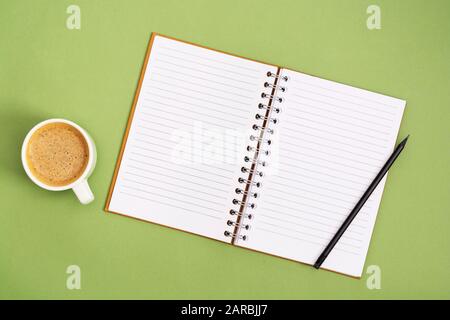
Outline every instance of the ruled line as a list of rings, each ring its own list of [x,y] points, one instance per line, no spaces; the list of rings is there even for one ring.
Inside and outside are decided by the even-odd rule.
[[[146,101],[150,101],[168,107],[186,111],[190,113],[191,114],[195,114],[203,116],[203,117],[216,119],[222,121],[226,121],[234,124],[240,126],[244,126],[244,123],[224,118],[224,117],[217,116],[187,109],[180,106],[176,106],[165,103],[156,100],[148,99],[147,97]],[[144,104],[142,104],[143,107],[147,109],[151,109],[151,110],[155,108],[154,106],[148,106]],[[228,115],[227,113],[219,111],[214,111],[224,114]],[[157,108],[156,109],[160,111],[161,111],[161,109]],[[164,112],[168,113],[170,112],[162,110],[164,111]],[[245,119],[240,119],[243,120],[247,120]],[[173,113],[176,114],[176,112]]]
[[[393,123],[393,119],[369,113],[364,112],[343,106],[338,105],[334,104],[324,101],[311,98],[296,94],[291,94],[294,96],[311,101],[319,103],[324,105],[328,105],[337,108],[351,111],[352,112],[361,114],[367,116],[373,117],[377,119],[383,119]],[[292,101],[296,101],[296,102],[301,104],[301,102],[297,101],[295,99]]]
[[[295,233],[316,239],[323,240],[327,241],[330,238],[326,237],[325,237],[312,233],[301,231],[297,229],[292,229],[287,227],[274,224],[269,222],[264,221],[260,221],[258,222],[272,227],[273,227],[281,229]],[[352,248],[359,249],[361,248],[358,246],[349,244],[342,241],[339,241],[341,244]]]
[[[227,198],[222,196],[222,197],[215,194],[210,193],[203,191],[200,190],[196,188],[188,187],[191,188],[196,192],[199,192],[219,199],[226,200]],[[162,184],[172,186],[178,188],[182,187],[185,188],[187,187],[179,184],[171,183],[166,180],[162,181],[161,183],[158,179],[158,184],[164,183]],[[131,175],[136,177],[143,178],[150,180],[154,183],[156,181],[152,179],[144,176],[140,176],[140,175],[127,172],[126,171],[125,175]],[[139,184],[148,185],[148,184],[130,179],[124,177],[124,181],[129,181],[134,182]],[[207,188],[207,190],[210,190],[214,188],[212,188]],[[215,189],[221,191],[219,192],[223,192],[223,190],[217,189]],[[148,186],[152,186],[154,185],[150,185]],[[205,185],[201,185],[199,186],[203,186]],[[195,184],[197,183],[192,183]],[[174,190],[173,188],[172,191]]]
[[[121,191],[118,193],[120,193],[133,197],[149,201],[154,202],[168,206],[174,208],[180,209],[184,211],[188,211],[196,214],[205,216],[218,220],[222,219],[221,218],[216,216],[204,213],[194,210],[186,209],[188,208],[178,206],[172,203],[169,204],[162,201],[154,200],[156,199],[151,199],[146,197],[140,196],[133,194]]]
[[[314,176],[311,176],[303,174],[296,172],[295,175],[307,178],[312,180],[316,180],[325,183],[331,184],[343,188],[360,192],[364,189],[362,188],[354,188],[350,187],[337,183],[333,182],[329,182],[329,180],[320,179]],[[291,181],[292,179],[292,172],[285,169],[279,169],[279,171],[286,172],[286,177],[281,176],[277,176],[278,179],[286,179],[287,181]],[[343,179],[337,178],[335,176],[317,171],[306,169],[306,170],[324,175],[330,176],[330,177],[342,180]],[[299,167],[297,168],[305,169],[305,168],[297,166]]]
[[[378,162],[383,161],[383,159],[370,156],[352,151],[351,151],[334,146],[327,145],[320,142],[302,139],[302,142],[305,143],[316,145],[322,148],[327,148],[335,150],[357,156],[377,161]],[[297,141],[299,137],[294,137],[289,135],[285,135],[284,132],[280,132],[281,141],[286,138],[291,139],[295,141]],[[303,148],[303,145],[297,145],[296,143],[296,146],[302,146]],[[291,144],[295,144],[293,143],[291,142]]]
[[[322,199],[317,199],[309,197],[299,194],[291,194],[295,196],[295,199],[299,198],[304,199],[318,203],[327,205],[331,207],[333,207],[340,208],[346,210],[350,210],[346,206],[342,206],[334,203],[335,202],[329,202]],[[279,195],[275,195],[271,193],[270,197],[273,197],[277,199],[295,203],[304,204],[304,202],[297,201],[292,198],[286,198]],[[281,190],[281,191],[276,189],[272,186],[269,190],[274,191],[280,192],[285,195],[285,192]],[[343,215],[345,214],[341,214],[339,215]]]
[[[169,62],[159,59],[156,58],[155,60],[166,64],[175,66],[181,68],[189,70],[206,74],[224,79],[231,80],[229,81],[244,83],[249,85],[253,85],[255,84],[248,81],[240,80],[232,77],[228,77],[221,74],[213,73],[201,70],[195,68],[191,68],[186,66],[174,63]]]
[[[236,64],[209,58],[189,52],[185,52],[185,51],[172,48],[169,48],[164,46],[160,46],[159,48],[165,50],[174,51],[180,53],[198,58],[199,58],[217,63],[225,64],[225,65],[229,66],[233,66],[242,69],[244,69],[255,72],[258,72],[258,69],[255,69],[248,67],[240,65],[236,66]],[[240,59],[233,56],[231,56],[227,54],[228,57],[234,59]],[[209,54],[216,51],[212,50],[207,49],[205,50],[209,50],[208,54]]]
[[[169,132],[156,129],[140,125],[137,125],[137,127],[143,129],[151,131],[156,131],[161,133],[170,134],[174,134],[172,133],[177,132],[181,129],[179,128],[172,128],[172,132]],[[230,146],[232,147],[236,147],[240,148],[242,145],[237,136],[232,140],[227,140],[225,144],[225,148]],[[212,139],[211,138],[215,139],[215,137],[208,134],[208,132],[203,132],[200,134],[192,134],[192,141],[195,142],[201,141],[195,138],[197,137],[208,139]],[[157,139],[159,140],[159,137],[157,138],[153,135],[139,131],[136,130],[136,134],[137,134]],[[150,121],[152,120],[147,120],[146,124],[147,123],[149,122],[153,124],[158,124],[155,122]],[[210,142],[201,140],[202,144],[210,144],[208,143]],[[162,126],[171,128],[169,127],[169,126],[161,125]],[[172,142],[174,141],[169,141]]]
[[[194,182],[193,181],[184,179],[179,177],[175,177],[168,175],[163,174],[159,172],[155,172],[148,170],[145,171],[148,173],[155,174],[163,177],[172,179],[195,185],[204,187],[208,189],[212,189],[218,191],[218,192],[222,192],[226,191],[224,189],[220,189],[213,186],[203,184]],[[126,171],[125,174],[131,175],[145,179],[149,180],[154,181],[153,178]],[[127,166],[130,168],[137,169],[141,169],[133,166]]]
[[[289,223],[289,225],[292,225],[304,228],[309,230],[313,230],[324,233],[327,235],[331,235],[331,237],[326,237],[319,235],[315,233],[311,233],[303,231],[296,229],[292,229],[283,225],[280,225],[275,223],[268,223],[263,220],[259,220],[263,223],[270,224],[273,226],[281,228],[286,228],[286,230],[294,232],[297,232],[301,234],[307,235],[314,238],[318,238],[323,240],[327,240],[331,239],[332,235],[333,237],[335,233],[336,232],[319,229],[290,221],[279,219],[278,221]],[[362,240],[348,236],[348,232],[345,235],[340,238],[342,239],[346,239],[351,241],[362,242]],[[352,247],[359,249],[361,248],[360,246],[340,240],[340,243]],[[262,218],[265,219],[267,218]]]
[[[346,213],[351,211],[350,210],[354,208],[348,208],[336,205],[332,203],[327,203],[326,201],[314,200],[310,198],[298,195],[297,194],[297,198],[301,198],[316,202],[316,203],[328,205],[328,206],[343,209],[344,213],[339,213],[337,210],[335,211],[323,207],[319,205],[312,205],[308,203],[302,202],[292,199],[293,198],[288,199],[281,197],[278,195],[271,194],[269,199],[272,200],[273,197],[275,201],[276,200],[283,200],[278,202],[286,202],[308,207],[323,211],[335,216],[339,216],[345,218],[349,215]],[[362,221],[367,223],[367,219],[359,219]],[[361,216],[367,216],[367,214],[358,215]],[[266,199],[268,203],[273,203]]]
[[[287,237],[302,241],[307,242],[313,244],[322,246],[323,245],[322,243],[309,240],[302,238],[300,238],[289,236],[285,234],[281,233],[271,230],[259,227],[257,229],[262,231],[271,233],[279,235],[285,237]]]
[[[202,154],[198,154],[189,152],[184,153],[187,155],[191,155],[194,158],[198,157],[202,160],[209,160],[221,165],[227,165],[231,166],[235,164],[236,163],[228,163],[224,160],[227,158],[226,154],[222,154],[216,158],[214,158],[203,155],[204,151],[203,149],[196,148],[191,146],[191,150],[192,148],[194,152],[195,151],[197,150],[202,152]],[[139,142],[150,144],[160,147],[173,150],[171,147],[164,145],[160,145],[152,142],[141,140],[139,140]],[[135,146],[135,148],[145,150],[145,151],[154,152],[154,150],[150,149],[140,146]],[[200,164],[211,165],[213,164],[211,163],[207,163],[203,162]],[[183,160],[187,160],[185,159],[180,159]],[[138,141],[137,139],[135,140]],[[166,162],[168,161],[167,159]]]
[[[181,72],[179,70],[175,70],[166,68],[157,65],[152,67],[156,69],[162,69],[160,70],[171,72],[189,77],[213,83],[235,89],[240,90],[245,92],[254,91],[256,86],[255,83],[251,89],[245,88],[241,86],[235,86],[229,83],[229,82],[225,83],[223,82],[217,81],[207,78],[192,75],[192,74]]]
[[[375,132],[379,134],[388,135],[390,135],[390,132],[388,132],[381,130],[376,129],[366,126],[360,125],[354,122],[349,122],[322,114],[313,112],[298,108],[294,111],[297,113],[303,113],[311,115],[318,117],[327,119],[340,123],[342,123],[350,125],[354,127],[358,127],[363,129],[368,130]],[[339,115],[347,118],[347,116],[340,113],[335,113]],[[378,124],[374,123],[370,122],[371,124],[381,126]],[[316,106],[311,106],[307,105],[308,107],[312,107],[314,108]],[[303,107],[306,104],[302,104]],[[325,111],[329,111],[327,110],[325,109]]]
[[[266,208],[264,209],[269,209],[270,212],[279,215],[287,216],[292,218],[311,221],[316,223],[319,224],[331,227],[336,228],[336,224],[340,226],[341,221],[339,220],[333,219],[327,216],[322,216],[317,214],[302,210],[297,210],[298,214],[303,214],[314,217],[314,218],[319,217],[334,222],[336,222],[331,225],[320,221],[321,222],[307,218],[303,217],[305,216],[299,215],[290,214],[286,212],[277,211],[278,208],[274,209],[270,208]],[[358,228],[362,231],[366,230],[366,226],[361,225],[357,223],[356,224],[356,219],[349,228]],[[351,230],[351,232],[354,232],[358,234],[363,235],[364,233]],[[267,210],[260,210],[263,212],[267,212]],[[261,212],[258,214],[263,215]]]
[[[325,245],[324,244],[297,237],[292,236],[284,234],[271,230],[259,227],[258,226],[258,230],[259,230],[270,233],[285,237],[313,244],[321,246]],[[359,257],[359,254],[354,252],[345,250],[338,247],[335,247],[334,250],[342,251],[353,255],[358,255]]]
[[[161,126],[165,128],[169,128],[173,130],[171,131],[175,131],[180,129],[180,127],[176,127],[167,125],[166,123],[160,123],[160,122],[147,119],[140,119],[137,121],[142,122],[145,124],[149,124]],[[152,130],[153,128],[148,127],[141,124],[138,124],[137,127],[143,128],[145,129]]]
[[[370,180],[370,177],[363,176],[350,172],[336,169],[335,167],[325,166],[327,165],[318,164],[315,162],[308,161],[304,159],[294,158],[284,155],[283,159],[284,158],[285,158],[296,161],[293,163],[297,163],[299,162],[312,165],[313,167],[318,168],[325,168],[334,171],[342,173],[347,176],[349,175],[365,180]],[[339,179],[348,181],[357,184],[361,185],[365,185],[366,184],[359,181],[352,180],[347,178],[343,178],[342,176],[339,177],[333,176]],[[297,165],[293,165],[292,162],[288,163],[283,161],[279,161],[280,165],[284,165],[288,167],[291,166],[295,166],[304,169],[308,170],[308,169]]]
[[[145,141],[146,144],[148,144],[159,147],[171,150],[172,148],[171,146],[160,144],[153,142],[149,141]],[[154,150],[139,146],[135,146],[139,149],[142,149],[147,151],[154,152]],[[138,139],[134,139],[137,141],[138,141]],[[141,141],[144,142],[144,140]]]
[[[331,156],[353,162],[368,166],[372,168],[378,168],[378,165],[374,163],[370,163],[358,160],[356,160],[353,158],[345,157],[340,154],[332,153],[325,151],[319,150],[306,146],[303,144],[298,144],[293,142],[288,143],[297,147],[299,148],[296,150],[289,148],[283,148],[282,151],[285,152],[298,152],[298,150],[302,150],[305,149],[309,150],[326,155]],[[304,143],[304,142],[311,143],[311,142],[304,140],[300,140]],[[281,146],[284,143],[280,143]],[[293,141],[299,141],[297,140],[299,139],[295,140]]]
[[[279,207],[283,207],[286,209],[292,210],[294,212],[298,212],[315,216],[330,220],[335,222],[342,223],[342,221],[343,220],[334,218],[329,215],[325,215],[314,212],[315,213],[305,211],[303,210],[299,210],[299,208],[295,208],[278,203],[275,203],[266,199],[264,204],[268,204],[271,206],[275,206],[275,212]],[[320,208],[304,204],[301,205],[308,207],[309,207],[323,211],[327,211]],[[363,228],[366,226],[358,224],[355,220],[352,225],[357,226]],[[270,210],[273,210],[274,208],[270,208]]]
[[[196,207],[200,207],[211,211],[214,212],[223,213],[217,210],[207,206],[201,205],[200,204],[196,202],[192,202],[184,200],[180,200],[180,198],[176,197],[178,198],[171,197],[167,195],[163,195],[155,192],[150,192],[146,190],[133,187],[121,184],[121,188],[126,188],[147,194],[168,199],[168,200],[177,201],[186,204],[192,205]],[[189,197],[191,198],[204,201],[204,202],[208,202],[213,204],[217,204],[217,203],[200,198],[192,196]]]
[[[226,143],[222,150],[224,153],[224,157],[226,153],[231,149],[238,150],[242,145],[236,141],[232,142],[231,141]],[[209,142],[207,141],[199,140],[195,138],[192,138],[191,142],[194,142],[194,145],[189,146],[189,149],[198,150],[202,150],[200,151],[204,152],[208,150],[203,150],[203,148],[198,149],[195,145],[198,143],[207,147],[209,146]],[[136,132],[136,134],[155,139],[160,140],[162,140],[159,137],[157,138],[153,135],[145,133],[140,132]],[[153,143],[149,141],[136,138],[133,140],[148,144]],[[167,148],[172,148],[167,145],[159,145],[159,146]],[[167,142],[174,143],[173,141],[168,141],[170,140],[165,139]],[[199,138],[209,138],[206,136],[202,136]]]
[[[234,130],[236,130],[236,127],[225,126],[217,123],[205,120],[201,120],[197,118],[192,117],[185,115],[184,115],[181,117],[188,119],[199,122],[207,123],[218,127],[223,128]],[[158,112],[163,112],[164,114],[168,114],[173,116],[176,115],[172,113],[167,111],[162,110],[158,108],[154,108],[154,107],[151,109],[158,109]],[[148,116],[155,117],[155,114],[151,114],[143,111],[141,111],[141,114]],[[162,117],[158,115],[159,118],[163,118]],[[179,122],[177,119],[175,122]]]
[[[187,173],[187,172],[174,169],[158,165],[154,163],[150,163],[139,159],[129,158],[130,161],[139,162],[139,163],[154,167],[158,167],[166,170],[176,172],[182,174],[189,175],[198,178],[204,178],[191,174]],[[231,180],[231,176],[225,176],[214,172],[214,174],[212,173],[215,177],[220,177]],[[194,168],[189,168],[189,169],[205,173],[206,171]],[[142,156],[146,158],[153,158],[149,156],[137,153],[134,153],[141,156]]]
[[[325,87],[310,83],[311,82],[307,82],[299,80],[297,78],[292,81],[299,83],[300,83],[313,87],[315,87],[323,89],[327,91],[335,92],[343,95],[350,96],[368,101],[390,107],[394,108],[397,107],[397,106],[389,104],[375,100],[365,97],[364,98],[358,95],[351,94],[346,92],[343,92],[338,90],[330,89],[329,87]]]
[[[152,81],[158,84],[166,84],[166,85],[171,87],[172,88],[176,88],[186,90],[186,91],[195,93],[227,101],[230,101],[236,104],[247,106],[248,104],[249,103],[245,103],[240,100],[233,99],[228,97],[209,93],[205,90],[197,90],[187,87],[168,82],[157,80],[150,78],[149,81]],[[155,86],[153,85],[149,85],[150,88]]]
[[[360,117],[355,117],[353,114],[343,113],[342,110],[336,111],[326,107],[316,104],[313,105],[302,102],[304,101],[301,102],[295,99],[292,99],[293,103],[290,104],[290,107],[294,107],[296,111],[300,111],[305,109],[301,109],[298,107],[305,107],[322,110],[323,111],[327,113],[329,113],[349,118],[368,123],[369,124],[389,129],[392,129],[392,126],[384,123],[376,122],[371,121],[366,118],[364,119]],[[385,121],[387,120],[380,119],[376,119],[379,120]]]
[[[297,91],[302,92],[307,92],[320,96],[327,98],[328,98],[346,103],[349,103],[365,109],[368,109],[375,110],[371,107],[369,107],[363,104],[361,104],[351,101],[343,99],[338,98],[333,96],[326,95],[316,92],[302,88],[300,89],[294,86],[290,86],[290,88],[292,88]],[[386,110],[375,109],[376,111],[387,114],[391,115],[395,115],[397,113]],[[360,98],[364,100],[366,99],[362,98]]]
[[[172,137],[173,132],[174,133],[181,129],[179,128],[175,128],[170,132],[160,130],[153,128],[146,127],[141,125],[138,125],[139,130],[140,131],[136,130],[135,134],[138,135],[151,138],[158,141],[162,139],[163,138],[158,137],[150,133],[155,131],[164,134],[168,135]],[[141,140],[137,138],[134,139],[137,141],[141,141],[146,143],[150,142],[147,140]],[[169,140],[170,139],[164,138],[164,140],[168,142]],[[148,131],[143,131],[140,129],[146,130]],[[151,132],[146,132],[149,131]],[[172,142],[174,141],[169,141]]]
[[[241,109],[237,109],[238,111],[242,113],[242,114],[234,113],[226,112],[225,110],[221,109],[219,110],[215,108],[211,108],[211,106],[210,105],[206,106],[198,104],[188,103],[189,102],[174,99],[170,99],[166,97],[159,95],[152,94],[153,96],[169,100],[169,102],[180,102],[187,105],[197,108],[197,110],[207,110],[223,114],[227,116],[228,117],[234,117],[242,121],[242,120],[246,119],[243,117],[243,110]],[[159,103],[165,105],[170,106],[188,111],[188,112],[199,113],[199,111],[194,111],[191,109],[183,108],[179,105],[175,106],[166,102],[163,102],[159,100],[147,98],[145,98],[144,101],[147,101]],[[204,116],[206,114],[200,113]]]
[[[158,119],[161,119],[166,121],[170,121],[175,123],[178,125],[182,124],[183,125],[190,127],[193,127],[194,123],[194,122],[189,123],[178,120],[176,120],[169,118],[164,117],[160,115],[158,115]],[[143,115],[146,116],[150,116],[149,114],[140,112],[142,113],[138,114],[142,117]],[[141,120],[145,121],[149,121],[149,120],[145,118],[143,120],[141,117]],[[152,120],[154,118],[154,114],[152,118],[151,116]],[[217,125],[215,126],[219,126],[219,127],[221,126]],[[196,121],[198,121],[197,119]]]
[[[149,130],[153,132],[154,132],[163,133],[161,134],[172,136],[173,131],[171,132],[164,131],[154,128],[149,128],[141,126],[137,126],[139,127],[143,128],[141,129]],[[143,135],[148,136],[153,138],[156,136],[147,134],[142,134]],[[141,134],[140,132],[137,131],[136,134]],[[175,131],[180,129],[173,129]]]
[[[225,109],[221,108],[218,110],[210,107],[214,106],[217,106],[215,105],[222,107],[234,110],[237,111],[234,113],[230,115],[232,115],[240,118],[247,113],[246,110],[245,110],[241,108],[228,105],[220,104],[207,100],[200,99],[186,95],[183,95],[183,96],[204,102],[206,102],[209,104],[207,106],[200,104],[192,103],[185,100],[182,100],[155,93],[154,92],[150,95],[168,100],[172,102],[176,102],[181,103],[195,107],[199,107],[210,110],[218,111],[222,111]],[[149,98],[144,98],[144,102],[147,99]],[[177,93],[178,96],[181,93]]]
[[[220,89],[212,87],[196,82],[189,81],[185,79],[181,79],[177,77],[169,76],[169,75],[156,72],[152,72],[151,76],[156,75],[171,79],[185,83],[190,84],[194,86],[199,87],[210,90],[217,91],[223,93],[225,92],[234,97],[241,97],[241,98],[250,100],[249,102],[254,99],[253,98],[253,97],[246,95],[238,93],[231,92],[228,90]],[[164,83],[169,84],[166,82],[161,82]],[[154,81],[160,81],[158,80],[154,79],[156,80]],[[229,99],[232,101],[234,100]]]
[[[297,130],[291,129],[288,131],[293,131],[295,134],[295,132],[309,136],[326,141],[327,142],[334,142],[338,144],[345,145],[352,147],[354,149],[362,150],[379,155],[380,153],[381,152],[377,151],[359,146],[356,146],[349,143],[343,142],[339,140],[333,139],[329,137],[324,137],[312,134],[308,132],[303,131],[296,129]],[[287,134],[283,131],[283,135],[296,139],[298,139],[298,137]],[[286,129],[286,127],[283,128]]]
[[[167,54],[164,54],[164,57],[166,57],[177,60],[179,62],[190,63],[212,69],[215,71],[225,72],[228,73],[232,75],[236,75],[253,80],[257,80],[257,76],[246,74],[236,71],[232,71],[228,69],[223,68],[213,65],[203,63],[193,60]],[[160,61],[165,61],[163,60],[157,59]]]
[[[189,146],[189,149],[207,151],[206,149],[210,146],[210,144],[216,142],[213,140],[212,142],[203,140],[204,139],[209,139],[210,137],[202,135],[202,136],[197,137],[201,139],[197,139],[193,134],[191,141],[193,144]],[[180,142],[177,142],[159,137],[143,132],[137,131],[136,134],[155,139],[159,141],[161,140],[165,140],[168,144],[162,145],[158,145],[165,148],[172,149],[172,147],[168,145],[169,144],[177,144]],[[220,150],[224,152],[224,156],[230,149],[236,150],[241,148],[242,144],[237,141],[228,141]],[[147,140],[143,140],[141,139],[135,138],[135,140],[145,143],[154,143]],[[197,148],[198,144],[205,146],[205,150],[202,148]]]
[[[303,153],[299,154],[303,157],[305,157],[320,160],[329,163],[341,166],[342,167],[348,168],[352,171],[356,170],[363,173],[368,173],[369,175],[373,175],[377,173],[373,170],[368,170],[359,168],[352,166],[347,165],[343,163],[326,159],[327,158],[319,157],[311,154]],[[312,164],[319,167],[325,168],[339,172],[349,175],[355,176],[364,179],[370,179],[370,176],[365,176],[351,172],[340,170],[335,167],[326,166],[321,164],[311,162],[307,162],[297,156],[298,157],[293,157],[285,155],[281,157],[288,159],[296,161],[296,162],[299,161]],[[282,163],[284,162],[279,162]]]
[[[226,108],[235,109],[245,112],[248,109],[240,109],[236,107],[230,106],[229,105],[213,101],[192,96],[178,92],[175,94],[178,96],[182,96],[196,100],[209,103],[210,104],[215,105],[219,105]],[[173,92],[169,90],[154,86],[151,88],[155,88],[159,90],[167,92],[173,94]],[[154,93],[150,93],[144,92],[144,94],[148,94],[155,95]]]
[[[336,197],[313,191],[312,191],[308,189],[284,185],[285,186],[289,188],[290,189],[294,189],[319,196],[323,198],[332,199],[339,202],[348,203],[351,201],[349,200],[345,200],[341,198]],[[299,194],[298,193],[294,193],[284,190],[277,189],[276,187],[272,186],[271,186],[270,190],[276,191],[287,195],[291,195],[295,197],[299,196]],[[354,198],[351,200],[359,200],[357,196],[353,196],[352,198]],[[276,185],[283,185],[277,182]],[[370,206],[367,207],[370,208]]]
[[[192,170],[204,173],[208,173],[212,175],[228,179],[230,178],[230,175],[226,176],[218,173],[214,170],[214,172],[209,172],[201,169],[190,167],[188,167],[184,165],[176,165],[182,167],[187,170]],[[159,161],[165,164],[167,163],[167,160],[165,160],[155,157],[153,157],[149,155],[143,155],[138,153],[132,152],[132,154],[136,154],[137,155],[142,156],[148,159],[148,158]],[[142,161],[142,163],[153,166],[158,166],[158,165],[137,159],[133,159],[131,158],[129,159],[137,161]],[[230,173],[233,173],[233,170],[226,170]],[[164,168],[166,167],[161,167]]]
[[[298,181],[290,178],[286,178],[290,183],[294,182],[298,184],[305,185],[316,188],[322,190],[326,190],[335,193],[339,194],[352,198],[352,200],[357,198],[359,197],[352,193],[347,193],[333,189],[324,187],[323,185],[319,185],[315,184],[307,183],[303,180]],[[282,183],[279,181],[277,181],[276,184],[287,188],[292,189],[303,191],[304,189],[294,186],[296,185]],[[367,202],[372,201],[370,198]]]
[[[138,184],[147,187],[154,188],[165,191],[173,195],[177,196],[179,195],[194,199],[196,199],[200,201],[208,202],[214,204],[219,204],[216,202],[212,201],[202,198],[191,195],[193,194],[188,194],[178,191],[175,192],[174,189],[168,189],[161,186],[161,184],[165,184],[165,182],[158,184],[158,186],[142,182],[137,181],[130,179],[124,178],[124,181],[128,181],[129,182]],[[209,196],[220,199],[225,201],[222,203],[225,203],[226,198],[224,197],[220,197],[216,195],[210,193],[199,191],[196,190],[196,193],[201,193],[206,195]],[[150,193],[154,193],[153,192],[146,190],[146,192]]]
[[[375,136],[363,133],[359,131],[355,131],[347,128],[343,128],[342,126],[331,125],[330,123],[325,123],[321,121],[318,121],[303,117],[298,116],[290,113],[289,117],[314,123],[325,126],[325,127],[329,127],[344,131],[353,133],[357,135],[360,135],[365,136],[379,141],[383,141],[385,142],[389,140],[386,138],[382,138]]]
[[[271,211],[271,213],[275,214],[277,216],[263,214],[263,213],[258,214],[258,217],[264,217],[264,218],[272,220],[285,222],[290,224],[293,223],[293,224],[309,228],[319,231],[334,235],[335,234],[335,230],[340,226],[338,225],[332,225],[324,223],[320,221],[315,220],[306,218],[299,216],[293,216],[294,218],[305,221],[308,223],[311,223],[326,227],[333,229],[333,231],[327,230],[312,226],[306,226],[303,224],[299,224],[295,223],[291,220],[281,219],[283,218],[278,217],[279,212],[275,212]],[[359,232],[352,230],[347,230],[348,233],[353,233],[359,236],[363,236],[364,234],[363,232]],[[356,241],[362,241],[361,239],[357,238],[351,238],[349,239],[354,239]],[[343,236],[346,237],[346,235]]]
[[[285,120],[285,123],[288,123],[298,128],[299,126],[313,130],[325,133],[334,136],[338,136],[349,140],[356,141],[357,141],[366,145],[376,146],[377,147],[381,149],[385,149],[386,145],[385,144],[381,145],[376,143],[370,142],[353,137],[355,136],[350,136],[343,134],[338,133],[331,131],[323,129],[325,128],[320,128],[320,129],[315,127],[297,123],[289,120]],[[286,130],[292,130],[291,127],[285,127]]]
[[[229,187],[229,184],[221,183],[223,182],[218,182],[217,180],[213,180],[208,178],[202,177],[201,178],[197,176],[188,174],[183,172],[172,170],[166,170],[168,171],[175,172],[188,176],[196,178],[218,184],[218,185],[222,185],[226,187]],[[146,168],[138,167],[130,165],[127,166],[127,167],[145,171],[146,172],[148,172],[155,173],[155,172]]]
[[[230,173],[234,172],[232,171],[234,170],[224,168],[223,165],[226,164],[231,166],[235,165],[231,163],[224,163],[223,161],[219,161],[220,159],[211,158],[203,155],[201,155],[201,158],[205,158],[204,159],[218,162],[216,165],[212,163],[201,163],[202,166],[207,165],[205,166],[210,166],[214,168],[214,171],[218,170],[223,171]],[[138,149],[142,149],[146,151],[152,152],[155,150],[148,149],[144,147],[138,146],[133,146]],[[148,144],[152,144],[151,142],[143,140],[137,139],[134,140],[136,141]],[[186,164],[182,164],[182,166],[188,168],[192,168]],[[164,159],[158,159],[166,163],[169,159],[162,160]],[[135,152],[131,152],[132,154],[134,153],[135,155]]]

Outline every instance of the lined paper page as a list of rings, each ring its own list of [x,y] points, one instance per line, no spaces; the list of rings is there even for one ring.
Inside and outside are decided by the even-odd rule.
[[[246,133],[251,127],[267,71],[275,71],[273,67],[159,36],[155,36],[153,43],[115,185],[108,210],[141,219],[225,241],[230,241],[223,234],[230,209],[245,148]]]
[[[277,92],[285,100],[277,106],[282,108],[279,125],[275,127],[276,133],[272,140],[272,154],[267,160],[271,167],[264,181],[251,229],[248,233],[248,241],[240,245],[309,264],[313,264],[381,168],[393,150],[405,105],[404,101],[284,69],[283,74],[289,77],[287,93]],[[384,185],[385,178],[377,188],[325,262],[323,268],[359,277],[361,275]]]

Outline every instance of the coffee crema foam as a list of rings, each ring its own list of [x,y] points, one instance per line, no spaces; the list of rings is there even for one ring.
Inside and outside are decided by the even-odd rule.
[[[88,163],[89,155],[89,150],[88,145],[83,135],[74,127],[65,123],[59,122],[45,125],[34,132],[30,139],[27,147],[26,158],[29,167],[33,175],[44,184],[52,186],[65,186],[77,180],[84,172]]]

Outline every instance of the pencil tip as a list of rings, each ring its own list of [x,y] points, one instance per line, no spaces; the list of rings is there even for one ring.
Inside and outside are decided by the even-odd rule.
[[[401,142],[402,145],[405,145],[410,135],[408,134]]]

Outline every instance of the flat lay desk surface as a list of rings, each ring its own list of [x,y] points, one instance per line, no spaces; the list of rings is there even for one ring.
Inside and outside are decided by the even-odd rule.
[[[450,4],[446,1],[294,1],[97,1],[42,1],[1,1],[0,6],[0,244],[0,298],[225,298],[288,298],[450,298],[450,198],[449,135],[450,105]],[[157,32],[235,54],[275,64],[407,100],[399,138],[411,133],[407,147],[389,174],[365,267],[378,266],[381,271],[381,288],[370,290],[367,285],[368,272],[359,280],[258,253],[117,215],[106,214],[103,209],[151,31]],[[71,191],[56,193],[40,189],[28,180],[20,164],[20,147],[25,134],[37,122],[54,116],[73,120],[89,131],[98,146],[98,164],[89,181],[97,199],[88,206],[81,206]],[[77,4],[81,10],[81,30],[71,30],[66,27],[67,6]],[[381,8],[381,29],[369,30],[366,25],[367,7],[375,3]],[[67,269],[72,264],[81,268],[81,290],[66,289]]]

